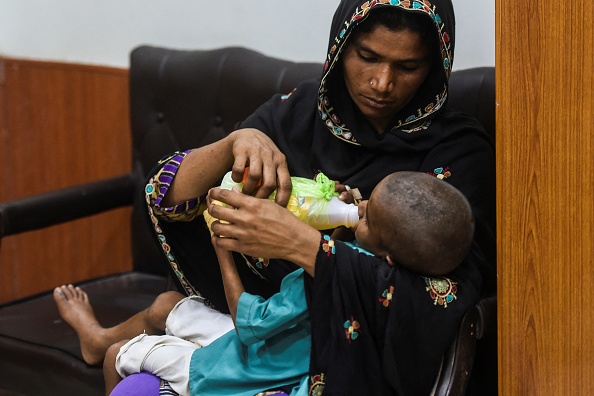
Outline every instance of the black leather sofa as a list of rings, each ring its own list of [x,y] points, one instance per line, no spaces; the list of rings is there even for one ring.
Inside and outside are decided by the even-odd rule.
[[[321,64],[293,62],[272,58],[244,48],[227,48],[203,51],[184,51],[144,46],[132,51],[130,61],[130,114],[133,148],[133,162],[129,173],[116,177],[14,201],[0,203],[0,237],[21,233],[128,205],[133,207],[131,240],[133,255],[133,271],[90,280],[81,284],[89,294],[99,320],[106,325],[113,325],[149,305],[156,295],[170,287],[161,255],[144,220],[143,183],[148,172],[163,155],[177,150],[200,146],[218,139],[274,93],[290,91],[299,81],[316,76],[321,72]],[[82,360],[77,337],[71,328],[60,319],[50,291],[42,294],[0,306],[0,394],[23,395],[102,395],[104,391],[101,367],[88,367]],[[463,394],[473,365],[476,340],[494,329],[494,298],[484,301],[468,314],[460,329],[459,336],[450,349],[434,391],[436,395]],[[495,131],[494,68],[478,68],[454,72],[451,81],[450,105],[476,116],[493,136]]]

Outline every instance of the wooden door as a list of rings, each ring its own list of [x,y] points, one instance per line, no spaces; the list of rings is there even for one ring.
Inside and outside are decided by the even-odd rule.
[[[594,390],[593,253],[594,195],[593,181],[594,85],[594,3],[590,0],[530,0],[524,1],[496,0],[497,139],[498,247],[499,391],[501,395],[590,395]]]

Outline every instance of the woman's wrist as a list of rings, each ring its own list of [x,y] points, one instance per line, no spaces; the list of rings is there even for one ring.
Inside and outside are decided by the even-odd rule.
[[[299,237],[292,240],[294,241],[290,252],[286,258],[287,260],[292,262],[304,269],[305,272],[314,277],[315,273],[316,259],[320,244],[321,237],[321,233],[308,225],[304,224],[303,230],[298,232]]]

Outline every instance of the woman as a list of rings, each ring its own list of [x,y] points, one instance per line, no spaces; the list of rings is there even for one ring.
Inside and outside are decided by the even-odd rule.
[[[238,126],[238,130],[217,143],[165,159],[147,186],[147,199],[152,222],[179,284],[188,293],[202,293],[222,311],[226,308],[215,257],[205,244],[196,250],[197,233],[208,239],[208,231],[196,227],[204,194],[219,181],[213,175],[223,176],[232,166],[235,181],[240,179],[249,164],[249,175],[243,191],[261,199],[278,187],[277,204],[285,204],[290,191],[289,174],[312,178],[318,171],[360,190],[365,200],[382,177],[399,170],[423,171],[446,180],[465,194],[472,206],[476,220],[476,234],[472,249],[461,266],[446,278],[423,278],[377,258],[374,265],[361,266],[357,253],[287,216],[288,211],[270,202],[227,191],[212,190],[212,197],[230,203],[238,210],[211,207],[214,216],[233,223],[212,226],[216,234],[231,237],[215,239],[217,246],[244,253],[246,265],[236,260],[246,289],[265,296],[273,293],[282,279],[296,264],[316,274],[305,283],[313,330],[310,372],[310,394],[427,394],[433,385],[443,353],[451,341],[463,314],[484,294],[494,291],[494,237],[492,224],[494,208],[494,156],[492,144],[477,121],[447,108],[447,90],[454,49],[454,18],[451,0],[419,1],[406,0],[342,1],[334,15],[327,58],[320,80],[301,83],[291,94],[274,97]],[[205,164],[205,151],[221,161]],[[285,259],[271,262],[249,256]]]

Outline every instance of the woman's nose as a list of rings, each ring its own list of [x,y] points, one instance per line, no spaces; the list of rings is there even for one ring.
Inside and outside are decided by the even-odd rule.
[[[374,89],[379,92],[389,92],[393,89],[394,85],[393,76],[392,72],[388,66],[379,68],[372,80],[376,83],[371,84]]]

